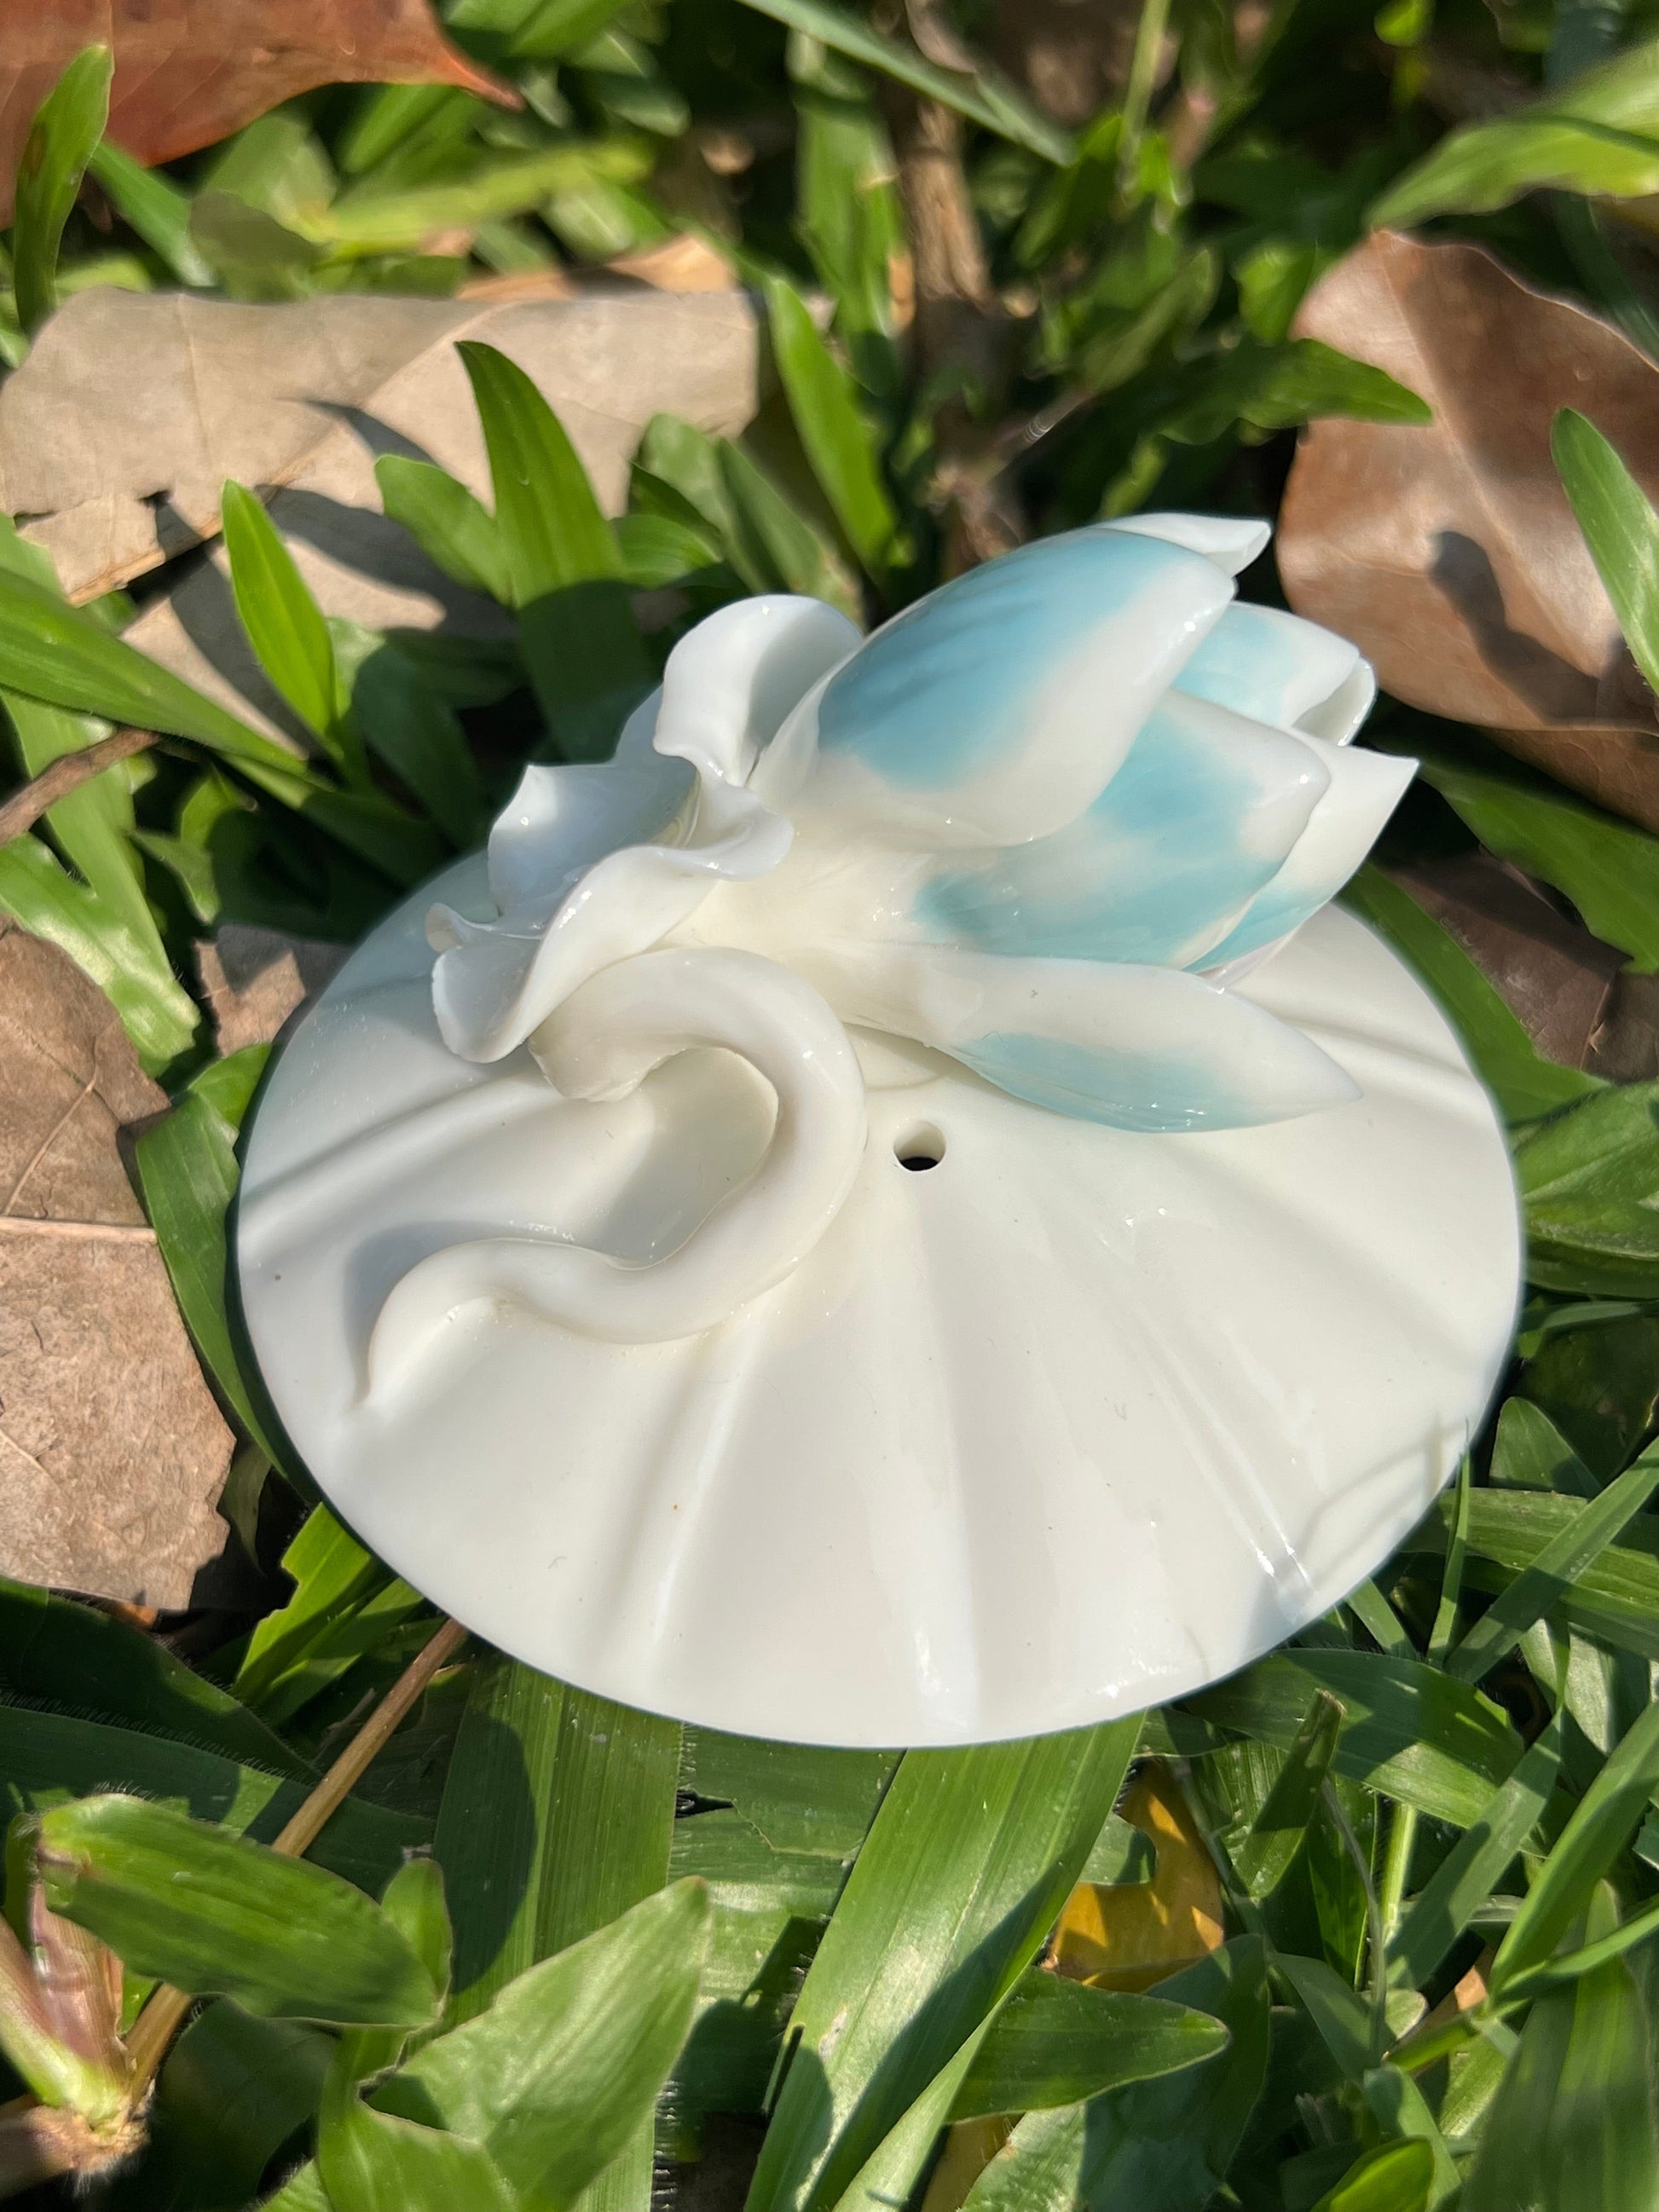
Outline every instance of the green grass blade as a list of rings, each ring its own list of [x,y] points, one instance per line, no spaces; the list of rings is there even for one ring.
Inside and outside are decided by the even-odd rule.
[[[552,408],[525,371],[496,349],[478,341],[462,341],[458,346],[474,392],[489,459],[495,497],[495,521],[503,553],[514,604],[521,609],[566,586],[620,575],[620,564],[608,522],[600,510],[585,469]]]
[[[1610,1296],[1659,1297],[1659,1083],[1637,1082],[1604,1089],[1528,1133],[1515,1151],[1527,1222],[1528,1279],[1547,1287]]]
[[[927,60],[914,46],[884,36],[861,18],[824,0],[747,0],[757,10],[959,112],[989,131],[1059,166],[1070,161],[1075,150],[1070,137],[998,74],[982,67],[971,75],[945,69]]]
[[[109,997],[146,1070],[157,1074],[193,1043],[199,1016],[171,974],[159,974],[149,955],[148,933],[143,939],[86,884],[71,877],[39,836],[25,833],[0,848],[0,911],[63,951]]]
[[[1488,1978],[1492,1998],[1498,1999],[1509,1984],[1549,1958],[1641,1820],[1659,1776],[1659,1704],[1648,1706],[1622,1737],[1574,1813],[1510,1925]]]
[[[446,1786],[436,1842],[456,1921],[456,1990],[450,2017],[473,2020],[524,1970],[589,1936],[662,1887],[668,1875],[680,1757],[679,1727],[563,1685],[510,1661],[489,1662],[475,1684]],[[583,2212],[643,2212],[650,2199],[652,2131],[642,2125],[583,2201]]]
[[[222,529],[239,617],[257,656],[272,683],[339,767],[355,771],[361,767],[360,751],[344,739],[344,700],[326,622],[261,502],[242,485],[227,481],[222,495]]]
[[[1273,1653],[1221,1685],[1188,1701],[1188,1708],[1212,1724],[1287,1750],[1294,1744],[1317,1687],[1329,1690],[1344,1709],[1333,1763],[1335,1773],[1418,1808],[1432,1817],[1464,1826],[1478,1818],[1494,1789],[1514,1768],[1522,1753],[1522,1741],[1501,1710],[1480,1692],[1425,1664],[1367,1652],[1299,1649]]]
[[[196,1674],[154,1638],[95,1608],[0,1577],[0,1696],[113,1721],[140,1730],[198,1745],[276,1773],[307,1778],[313,1771],[279,1736],[229,1693]]]
[[[1389,1980],[1396,1986],[1424,1988],[1468,1924],[1473,1914],[1493,1892],[1542,1815],[1555,1787],[1560,1763],[1560,1723],[1553,1720],[1437,1867],[1412,1905],[1388,1948]]]
[[[1091,1989],[1037,1968],[1029,1971],[1000,2008],[963,2081],[950,2113],[953,2120],[1080,2103],[1124,2084],[1172,2073],[1215,2055],[1227,2044],[1226,2030],[1206,2013],[1154,1997]]]
[[[1113,1805],[1139,1735],[1139,1717],[1087,1731],[961,1751],[908,1753],[894,1777],[815,1959],[792,2019],[795,2040],[749,2199],[750,2212],[802,2212],[834,2203],[877,2147],[1022,1975],[1052,1924]]]
[[[1247,1833],[1229,1850],[1234,1867],[1249,1897],[1259,1904],[1279,1887],[1305,1842],[1308,1828],[1318,1814],[1322,1787],[1336,1749],[1343,1717],[1341,1705],[1328,1691],[1318,1692],[1307,1719],[1291,1747],[1286,1761]]]
[[[1569,501],[1630,648],[1650,687],[1659,691],[1659,516],[1612,444],[1593,423],[1573,410],[1563,409],[1555,416],[1552,432],[1552,454]]]
[[[514,604],[513,582],[506,550],[495,520],[466,487],[435,465],[403,455],[387,454],[376,459],[375,474],[386,514],[410,532],[436,566],[455,580],[507,605]]]
[[[1400,951],[1434,994],[1464,1042],[1480,1074],[1511,1122],[1528,1121],[1599,1090],[1597,1079],[1547,1060],[1538,1053],[1522,1024],[1492,984],[1444,928],[1372,863],[1362,867],[1342,893],[1342,902],[1360,914]]]
[[[1534,1623],[1559,1602],[1648,1501],[1659,1483],[1659,1449],[1645,1455],[1598,1497],[1581,1509],[1571,1524],[1546,1543],[1530,1566],[1498,1597],[1445,1661],[1448,1673],[1470,1683],[1480,1681],[1515,1645]]]
[[[898,516],[883,478],[876,436],[861,412],[853,377],[829,349],[801,295],[781,276],[769,276],[764,284],[773,349],[799,437],[830,506],[867,574],[878,580],[908,556],[901,537]]]
[[[226,1994],[255,2014],[347,2024],[417,2026],[430,2019],[437,2000],[432,1980],[406,1939],[368,1897],[325,1869],[131,1796],[110,1794],[81,1800],[41,1816],[33,1844],[50,1908],[98,1935],[131,1967],[196,1994]]]
[[[180,284],[205,289],[215,284],[215,273],[196,246],[190,233],[191,197],[161,171],[148,168],[106,138],[94,149],[87,165],[120,216],[157,254]]]
[[[1158,1985],[1159,1997],[1199,2008],[1218,2019],[1231,2034],[1227,2048],[1197,2065],[1158,2080],[1127,2086],[1085,2105],[1030,2114],[1020,2120],[1007,2147],[984,2171],[969,2195],[964,2212],[1201,2212],[1215,2202],[1263,2090],[1271,2033],[1265,1950],[1259,1939],[1246,1936]]]
[[[306,765],[296,754],[258,732],[115,636],[84,611],[70,607],[56,592],[15,573],[0,570],[0,681],[31,696],[114,720],[191,738],[236,765],[264,767],[294,779],[302,792]]]
[[[1428,754],[1420,771],[1489,848],[1565,893],[1594,933],[1632,955],[1633,966],[1649,972],[1659,968],[1659,839],[1522,771],[1488,772]]]
[[[186,1092],[170,1115],[143,1133],[134,1149],[140,1188],[183,1316],[216,1387],[246,1431],[274,1464],[284,1460],[263,1419],[263,1395],[245,1375],[229,1323],[228,1294],[230,1259],[228,1222],[240,1175],[235,1152],[236,1128],[204,1092]],[[239,1054],[256,1077],[269,1048],[260,1045]]]
[[[313,1784],[310,1779],[283,1777],[189,1742],[126,1727],[0,1703],[0,1817],[45,1813],[69,1801],[115,1788],[264,1841],[273,1838],[300,1808]],[[350,1798],[330,1820],[307,1856],[368,1891],[380,1891],[408,1854],[430,1842],[429,1822]]]
[[[18,163],[12,246],[13,278],[18,321],[31,335],[56,306],[58,260],[63,231],[88,161],[103,134],[107,115],[112,61],[108,47],[91,45],[70,61],[37,112]]]
[[[637,2148],[645,2143],[643,2202],[649,2203],[651,2118],[653,2103],[690,2027],[711,1923],[707,1891],[698,1881],[683,1881],[651,1895],[514,1980],[480,2015],[428,2045],[374,2096],[376,2104],[428,2124],[440,2124],[490,2154],[518,2199],[527,2205],[592,2207],[621,2203],[623,2185],[638,2191]]]

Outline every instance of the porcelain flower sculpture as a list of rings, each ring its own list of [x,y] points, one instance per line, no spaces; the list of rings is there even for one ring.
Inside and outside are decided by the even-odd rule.
[[[468,1060],[495,1061],[525,1044],[562,1096],[615,1097],[686,1044],[725,1045],[752,1060],[778,1094],[775,1140],[754,1181],[667,1259],[631,1268],[569,1243],[496,1239],[428,1258],[393,1293],[376,1340],[408,1350],[465,1299],[512,1297],[580,1332],[639,1342],[703,1330],[787,1273],[834,1214],[850,1185],[864,1142],[863,1085],[849,1031],[888,1033],[946,1054],[1004,1091],[1053,1112],[1147,1133],[1242,1127],[1337,1106],[1359,1095],[1352,1079],[1306,1035],[1227,988],[1334,895],[1362,859],[1413,773],[1413,763],[1344,749],[1372,701],[1374,680],[1352,646],[1295,617],[1237,602],[1232,576],[1265,545],[1265,525],[1152,515],[1045,539],[945,585],[866,639],[826,605],[780,595],[728,606],[688,635],[605,765],[531,768],[489,841],[492,921],[433,909],[434,1002],[444,1042]]]

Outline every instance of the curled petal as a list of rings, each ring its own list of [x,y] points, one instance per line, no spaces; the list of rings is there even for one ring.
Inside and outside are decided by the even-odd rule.
[[[476,923],[445,907],[434,907],[428,921],[428,939],[439,951],[433,979],[434,1005],[441,1032],[452,1051],[473,1060],[498,1060],[522,1043],[571,993],[605,966],[648,949],[690,916],[717,883],[763,875],[785,857],[793,836],[792,825],[744,789],[711,782],[702,787],[694,821],[681,842],[630,843],[574,872],[578,879],[542,921],[510,910],[498,922]]]
[[[693,628],[668,656],[653,739],[656,753],[689,761],[703,778],[745,784],[759,755],[806,693],[859,647],[860,630],[838,611],[811,598],[775,593],[740,601],[720,610]]]
[[[684,805],[695,778],[684,763],[663,757],[649,744],[658,697],[656,694],[634,714],[610,763],[528,767],[512,799],[492,826],[487,850],[491,894],[503,912],[516,908],[545,916],[553,913],[583,871],[619,847],[660,836]]]
[[[848,1018],[908,1035],[951,1054],[1006,1091],[1053,1111],[1131,1130],[1167,1132],[1240,1127],[1289,1118],[1351,1101],[1360,1094],[1352,1078],[1310,1038],[1241,996],[1188,973],[1160,967],[1063,960],[1012,959],[939,950],[894,957],[847,957],[838,995]]]
[[[1329,779],[1315,747],[1206,701],[1172,690],[1148,720],[1116,775],[1082,817],[1054,835],[944,868],[923,888],[920,908],[932,937],[1003,954],[1188,965],[1203,956],[1278,872],[1304,830]]]
[[[1259,894],[1226,938],[1204,957],[1208,972],[1241,972],[1232,963],[1254,958],[1290,933],[1332,898],[1360,865],[1408,786],[1419,763],[1413,760],[1356,748],[1321,749],[1332,778],[1301,839],[1275,877]]]
[[[1002,845],[1054,833],[1088,807],[1118,769],[1149,713],[1232,597],[1230,578],[1203,554],[1112,526],[1097,526],[1031,544],[954,580],[880,629],[826,684],[812,713],[799,712],[756,768],[755,787],[789,811],[824,811],[906,847]]]

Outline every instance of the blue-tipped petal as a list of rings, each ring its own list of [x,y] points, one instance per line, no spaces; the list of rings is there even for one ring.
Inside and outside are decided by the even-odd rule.
[[[817,751],[810,779],[793,805],[831,809],[908,845],[1004,844],[1054,833],[1093,802],[1121,764],[1150,712],[1231,598],[1231,580],[1205,556],[1151,537],[1097,526],[1036,543],[953,580],[878,630],[830,681],[817,705]],[[773,792],[763,772],[756,788]]]
[[[1358,648],[1333,633],[1284,611],[1246,604],[1234,604],[1201,641],[1176,681],[1182,692],[1227,706],[1257,720],[1289,730],[1335,695],[1359,665]]]
[[[1329,778],[1315,747],[1221,708],[1172,690],[1141,730],[1119,772],[1082,817],[1057,834],[943,868],[923,887],[917,915],[928,936],[1000,954],[1188,965],[1199,959],[1273,878],[1306,828]]]
[[[914,1038],[957,1058],[998,1087],[1055,1111],[1132,1130],[1177,1131],[1250,1127],[1343,1103],[1360,1095],[1352,1079],[1320,1047],[1249,1000],[1192,974],[1164,967],[1048,959],[1018,959],[939,948],[900,949],[828,947],[815,963],[815,979],[850,1021]]]
[[[1224,1060],[1208,1049],[1191,1056],[1137,1051],[1127,1047],[1084,1045],[1031,1032],[993,1033],[951,1048],[954,1056],[986,1079],[1011,1095],[1054,1113],[1139,1133],[1178,1133],[1251,1127],[1340,1101],[1327,1097],[1291,1108],[1259,1097]]]
[[[1360,865],[1409,784],[1419,763],[1413,760],[1352,748],[1332,749],[1324,754],[1332,779],[1304,833],[1279,872],[1259,894],[1228,935],[1203,957],[1205,969],[1215,971],[1255,955],[1288,935],[1334,896]]]

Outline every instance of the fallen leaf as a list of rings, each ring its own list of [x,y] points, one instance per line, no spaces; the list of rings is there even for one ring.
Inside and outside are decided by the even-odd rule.
[[[1388,872],[1449,932],[1503,996],[1541,1054],[1553,1060],[1617,1082],[1659,1079],[1659,976],[1626,972],[1626,956],[1563,912],[1528,876],[1490,853],[1480,852],[1389,868]]]
[[[617,257],[605,265],[613,272],[665,291],[680,293],[737,290],[740,282],[729,260],[699,237],[683,232],[658,245]]]
[[[349,955],[349,946],[295,937],[274,929],[232,923],[221,927],[214,938],[197,945],[198,964],[203,988],[213,1016],[219,1053],[225,1056],[246,1046],[274,1041],[286,1022],[330,981]]]
[[[1604,805],[1659,833],[1659,707],[1635,667],[1550,461],[1549,429],[1556,410],[1570,404],[1603,429],[1650,496],[1659,497],[1659,369],[1616,331],[1579,307],[1528,289],[1474,246],[1425,244],[1382,231],[1329,271],[1304,301],[1296,329],[1386,370],[1433,406],[1434,423],[1420,428],[1333,418],[1304,432],[1283,504],[1277,542],[1280,572],[1292,608],[1354,640],[1395,696],[1431,713],[1487,726],[1506,748]]]
[[[339,296],[258,307],[100,289],[75,296],[45,327],[27,361],[0,388],[0,507],[29,516],[24,534],[52,552],[69,595],[83,602],[217,530],[220,490],[226,477],[276,490],[270,509],[325,611],[368,625],[506,635],[502,611],[440,574],[403,530],[384,520],[373,461],[387,451],[434,459],[487,500],[490,484],[483,439],[455,340],[483,338],[522,364],[557,410],[608,513],[624,505],[630,456],[653,413],[675,412],[710,434],[734,435],[756,413],[757,349],[754,304],[742,292],[676,293],[615,285],[567,300],[410,301]],[[149,606],[125,634],[131,642],[239,713],[272,730],[290,727],[237,624],[220,551]]]
[[[509,106],[520,104],[511,87],[473,62],[442,35],[426,1],[422,0],[0,0],[0,225],[9,221],[17,160],[35,112],[68,62],[92,43],[107,45],[115,60],[107,136],[147,166],[167,161],[223,138],[290,97],[333,83],[436,83],[459,87]]]
[[[1085,1882],[1076,1887],[1058,1922],[1051,1948],[1054,1968],[1060,1975],[1097,1987],[1131,1992],[1145,1990],[1218,1948],[1224,1940],[1224,1903],[1218,1874],[1177,1784],[1167,1769],[1153,1763],[1138,1772],[1120,1808],[1121,1817],[1148,1837],[1155,1849],[1154,1875],[1146,1882],[1107,1885]]]
[[[334,295],[275,307],[204,301],[180,295],[139,295],[100,287],[76,295],[42,328],[29,360],[0,387],[0,507],[30,519],[26,533],[52,554],[69,596],[79,602],[115,587],[217,532],[222,486],[228,477],[266,487],[288,481],[349,410],[364,404],[396,371],[477,313],[443,301]]]
[[[121,1162],[117,1139],[122,1127],[166,1109],[167,1097],[143,1072],[111,1005],[63,953],[0,920],[0,1572],[32,1583],[170,1609],[187,1604],[197,1571],[222,1551],[228,1532],[214,1510],[234,1441],[204,1381],[175,1304],[164,1266]]]
[[[408,628],[492,638],[511,632],[503,610],[441,574],[404,530],[384,518],[373,465],[377,454],[397,451],[438,462],[488,503],[491,484],[482,433],[455,340],[483,338],[524,367],[556,409],[610,514],[625,504],[630,461],[646,423],[657,411],[674,412],[710,434],[734,435],[756,412],[757,356],[754,306],[744,293],[673,294],[621,288],[579,298],[507,306],[459,302],[454,322],[396,369],[360,406],[334,409],[330,431],[305,453],[268,502],[270,514],[324,611],[376,629]],[[298,732],[252,658],[232,604],[221,546],[125,631],[127,641],[259,726]]]

